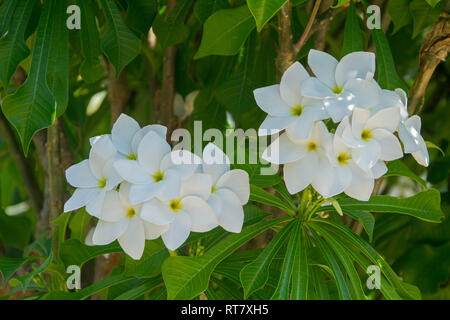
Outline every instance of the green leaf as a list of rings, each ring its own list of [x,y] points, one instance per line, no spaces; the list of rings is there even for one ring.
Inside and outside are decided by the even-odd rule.
[[[65,264],[66,266],[71,265],[77,265],[81,267],[85,262],[100,255],[117,252],[121,252],[122,250],[118,242],[116,241],[108,245],[102,246],[91,246],[85,245],[78,240],[74,239],[71,239],[66,241],[61,245],[60,250],[60,255],[61,259]]]
[[[141,33],[146,37],[157,13],[158,6],[158,2],[154,0],[127,0],[128,7],[127,12],[125,19],[125,23],[132,29],[137,31]]]
[[[231,8],[227,0],[196,0],[194,6],[194,13],[197,18],[203,23],[207,20],[207,18],[217,11],[223,9],[227,9]]]
[[[71,232],[70,235],[71,239],[76,239],[80,241],[80,242],[84,242],[85,238],[86,229],[88,224],[92,217],[83,209],[77,211],[77,213],[73,214],[71,219],[69,223],[69,227]]]
[[[256,291],[264,287],[269,277],[269,266],[277,252],[279,251],[289,236],[296,221],[293,221],[280,230],[264,249],[255,260],[245,266],[240,272],[240,279],[244,292],[244,299],[246,299]]]
[[[189,29],[184,23],[184,19],[190,8],[193,0],[185,0],[183,1],[178,1],[174,8],[166,15],[165,14],[161,14],[157,16],[154,22],[153,27],[154,32],[158,40],[158,42],[164,49],[170,46],[183,42],[189,35]]]
[[[15,0],[6,0],[4,1],[3,1],[0,7],[0,39],[8,32],[11,20],[13,16],[14,11],[16,7],[17,1]]]
[[[169,253],[165,246],[161,240],[156,240],[152,241],[147,241],[143,254],[140,260],[135,260],[127,256],[125,262],[125,267],[124,274],[138,278],[149,278],[155,276],[160,273],[163,262],[169,257]]]
[[[163,284],[163,280],[159,275],[158,277],[152,278],[145,281],[145,282],[140,285],[129,290],[124,292],[118,296],[113,299],[115,300],[133,300],[138,298],[147,292],[160,285]]]
[[[59,216],[54,220],[51,223],[57,226],[58,234],[57,239],[58,243],[58,247],[62,247],[61,246],[65,239],[66,231],[71,215],[71,212],[65,212]]]
[[[342,208],[341,208],[339,203],[335,198],[331,198],[330,200],[332,204],[332,205],[336,211],[340,216],[343,216]]]
[[[298,234],[294,236],[298,237],[297,243],[298,245],[295,254],[292,278],[291,299],[294,300],[304,300],[308,299],[308,285],[309,281],[308,266],[308,257],[306,240],[303,228],[301,228],[301,224],[299,224],[298,229]]]
[[[394,160],[396,161],[391,161],[387,163],[388,170],[385,174],[384,176],[402,176],[407,177],[417,182],[418,183],[425,189],[427,188],[426,182],[409,169],[401,160]]]
[[[77,4],[80,8],[81,22],[82,27],[79,32],[81,47],[81,52],[83,59],[79,71],[81,76],[86,82],[91,83],[96,81],[103,75],[103,69],[100,58],[101,56],[101,51],[99,38],[99,34],[96,23],[96,19],[93,8],[94,2],[91,0],[77,0]]]
[[[348,9],[346,10],[347,14],[345,25],[343,45],[342,49],[341,56],[344,56],[349,53],[357,51],[362,51],[363,49],[362,35],[361,32],[359,18],[356,13],[355,3],[352,0]]]
[[[426,147],[429,149],[435,149],[439,151],[440,151],[441,155],[445,157],[445,153],[440,147],[433,143],[429,141],[425,141]]]
[[[29,242],[32,235],[32,223],[28,217],[22,214],[21,215],[11,216],[7,215],[3,212],[0,212],[0,238],[2,242],[13,247],[20,249],[24,248]]]
[[[351,217],[359,221],[362,225],[367,234],[368,234],[369,240],[371,242],[373,238],[373,232],[375,224],[375,219],[371,213],[370,212],[347,209],[346,208],[345,213]]]
[[[163,278],[167,289],[168,299],[191,299],[207,289],[210,276],[216,266],[229,255],[248,241],[269,228],[288,220],[284,218],[265,221],[263,221],[245,228],[238,234],[232,234],[207,251],[204,255],[196,257],[192,257],[170,256],[164,263],[162,269]]]
[[[52,92],[56,105],[56,118],[63,114],[68,104],[69,78],[69,56],[68,29],[66,25],[66,10],[67,6],[64,1],[56,1],[53,13],[51,17],[53,20],[52,33],[49,51],[47,72],[46,76],[48,88]]]
[[[130,63],[141,51],[141,42],[129,28],[125,25],[115,1],[101,0],[105,17],[105,32],[101,42],[101,48],[115,68],[117,78],[124,67]]]
[[[2,108],[5,115],[8,120],[15,128],[18,132],[22,145],[25,154],[27,154],[30,142],[33,135],[39,130],[48,127],[53,123],[55,115],[55,102],[52,94],[47,85],[46,77],[49,60],[49,53],[52,40],[52,35],[54,28],[54,21],[53,16],[57,15],[56,8],[56,0],[49,0],[45,2],[44,8],[39,21],[31,63],[31,68],[28,76],[25,82],[14,94],[6,96],[3,102]]]
[[[263,27],[278,11],[288,0],[247,0],[248,6],[255,20],[257,27],[258,32],[262,30]]]
[[[0,271],[2,275],[3,280],[1,286],[3,287],[15,272],[27,262],[27,261],[38,258],[39,257],[33,256],[32,257],[20,258],[18,258],[0,257]]]
[[[426,1],[430,6],[434,7],[441,1],[439,0],[426,0]]]
[[[337,3],[333,6],[330,7],[334,8],[338,8],[346,4],[349,0],[337,0]]]
[[[340,203],[341,207],[344,212],[348,209],[353,210],[358,210],[376,212],[398,213],[412,216],[425,221],[439,223],[444,217],[440,207],[440,194],[438,190],[434,189],[429,189],[407,198],[399,198],[385,195],[373,196],[367,201],[361,201],[349,198],[341,200]],[[324,206],[319,208],[318,212],[333,210],[333,206]]]
[[[389,1],[387,8],[389,15],[393,21],[394,27],[393,33],[395,33],[401,28],[411,23],[412,19],[409,10],[409,6],[410,0],[397,0],[393,1]]]
[[[294,214],[295,210],[288,205],[279,198],[273,195],[261,188],[253,185],[250,185],[250,200],[258,202],[263,204],[267,204],[281,209],[289,213]]]
[[[255,26],[254,20],[247,6],[246,5],[232,9],[220,10],[209,17],[205,22],[201,44],[199,49],[193,58],[198,59],[210,55],[235,55],[244,43],[246,39]]]
[[[410,12],[412,16],[413,20],[413,38],[415,38],[419,33],[423,32],[426,28],[430,26],[438,19],[441,12],[441,6],[431,6],[422,0],[413,0],[410,4]]]
[[[217,89],[216,96],[220,103],[226,106],[229,111],[234,115],[238,114],[239,115],[256,106],[253,94],[253,91],[256,87],[256,85],[248,74],[247,69],[248,65],[246,63],[243,70],[237,73],[232,75],[223,82]]]
[[[30,272],[21,277],[17,277],[16,279],[20,281],[21,285],[23,291],[27,290],[28,287],[33,278],[48,269],[53,259],[53,254],[52,251],[48,257],[47,257],[43,263],[36,268],[35,268]]]
[[[20,62],[28,56],[30,52],[25,42],[25,31],[32,12],[35,5],[41,5],[35,0],[31,1],[23,0],[16,1],[12,0],[15,7],[14,15],[11,14],[12,22],[7,30],[0,29],[2,37],[4,32],[8,32],[5,36],[0,38],[0,80],[5,88],[8,86],[10,78],[11,78]],[[9,0],[2,4],[2,9],[11,9],[8,5]],[[8,19],[1,16],[0,23],[6,23]],[[5,14],[9,12],[8,10]]]

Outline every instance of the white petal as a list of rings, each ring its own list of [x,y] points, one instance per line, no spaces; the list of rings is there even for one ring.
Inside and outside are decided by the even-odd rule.
[[[404,143],[405,153],[412,153],[418,151],[425,142],[420,134],[421,122],[420,116],[414,115],[402,123],[399,124],[398,132],[400,140]]]
[[[119,152],[125,155],[129,155],[132,151],[131,144],[133,137],[140,127],[137,121],[127,115],[122,113],[116,121],[113,126],[111,132],[111,138],[113,143]]]
[[[321,99],[329,97],[335,97],[336,95],[331,89],[331,88],[326,85],[318,79],[312,77],[307,79],[302,82],[302,89],[301,91],[302,95],[306,97],[319,98]]]
[[[263,111],[272,116],[286,116],[290,115],[290,106],[281,98],[280,91],[280,85],[273,85],[269,86],[256,89],[253,91],[255,99],[257,104]]]
[[[65,175],[68,183],[74,187],[80,188],[92,188],[98,186],[98,181],[91,171],[89,163],[89,160],[84,160],[80,162],[71,166],[66,170]]]
[[[102,177],[104,167],[108,161],[118,157],[118,153],[111,140],[109,135],[104,135],[98,139],[92,147],[90,151],[89,160],[90,167],[93,174],[97,179],[101,179]]]
[[[370,52],[353,52],[348,54],[342,58],[336,67],[336,72],[335,77],[337,85],[343,86],[348,80],[360,78],[361,79],[366,79],[368,73],[375,74],[375,55]]]
[[[226,172],[230,170],[230,162],[228,156],[218,147],[212,143],[208,143],[205,147],[203,151],[203,161],[202,166],[203,172],[210,175],[212,179],[212,183],[216,183],[219,178]]]
[[[201,158],[187,150],[175,150],[165,155],[161,161],[160,170],[165,171],[169,169],[175,171],[178,175],[181,180],[184,180],[190,177],[197,169],[199,165],[202,161]]]
[[[374,185],[374,181],[373,177],[368,174],[364,172],[356,166],[350,166],[352,171],[352,180],[349,186],[344,191],[347,195],[358,200],[363,201],[367,201],[370,197],[373,190]]]
[[[417,162],[421,165],[427,167],[428,167],[429,163],[429,155],[428,151],[426,147],[422,148],[420,148],[419,151],[413,152],[412,155]]]
[[[389,108],[383,109],[379,111],[367,120],[366,128],[370,130],[375,129],[384,129],[392,133],[392,132],[396,131],[400,122],[400,113],[399,108],[395,107],[391,107]]]
[[[248,202],[250,193],[249,176],[247,172],[243,170],[239,169],[236,169],[229,171],[222,176],[218,181],[216,185],[216,189],[224,188],[228,189],[235,193],[239,199],[242,205],[246,204]]]
[[[148,240],[153,240],[158,238],[165,232],[169,229],[169,225],[158,225],[142,220],[143,225],[144,223],[145,234],[145,238]]]
[[[166,232],[162,234],[162,238],[164,243],[168,249],[174,251],[184,243],[188,237],[190,233],[191,225],[190,217],[186,212],[180,211],[176,216],[172,223],[170,224],[169,228]]]
[[[286,128],[290,125],[296,121],[296,118],[290,115],[282,117],[276,117],[268,115],[260,126],[258,130],[258,135],[261,136],[265,136],[274,134]]]
[[[388,131],[383,129],[377,129],[372,131],[373,137],[380,145],[381,149],[380,159],[386,161],[390,161],[401,158],[403,155],[401,145],[397,137]]]
[[[217,218],[213,210],[207,203],[207,202],[200,198],[195,196],[188,196],[181,199],[182,210],[189,214],[191,222],[191,231],[198,232],[206,232],[211,230],[217,226],[218,224]]]
[[[338,61],[332,56],[325,52],[320,51],[311,49],[308,55],[308,64],[313,72],[319,80],[326,84],[328,87],[333,88],[336,84],[334,75],[335,75],[336,66],[338,65]]]
[[[133,205],[152,199],[157,195],[158,195],[161,190],[164,184],[151,182],[151,183],[143,185],[133,185],[130,187],[129,200],[132,205]]]
[[[333,190],[333,186],[334,180],[333,178],[335,174],[332,166],[327,157],[323,155],[319,155],[318,162],[319,160],[319,167],[316,175],[313,180],[311,184],[315,190],[325,198],[328,198],[334,196]]]
[[[388,169],[384,161],[377,161],[377,162],[371,169],[372,174],[375,180],[376,179],[377,179],[384,175],[388,170]]]
[[[166,139],[167,129],[165,126],[157,124],[152,124],[154,125],[148,125],[142,128],[136,132],[132,139],[131,146],[131,148],[132,152],[137,153],[138,147],[142,139],[148,132],[152,131],[156,133],[164,140]]]
[[[281,79],[280,86],[280,93],[283,100],[287,102],[288,105],[293,106],[300,103],[301,99],[301,84],[305,79],[309,78],[309,75],[305,68],[298,62],[294,62],[284,73]]]
[[[290,194],[294,194],[306,188],[313,180],[317,173],[319,167],[318,162],[318,156],[314,153],[309,153],[308,155],[301,159],[295,162],[286,164],[284,167],[284,178],[287,189]]]
[[[64,212],[67,212],[76,210],[84,206],[90,201],[97,196],[97,195],[100,191],[100,189],[96,188],[77,188],[69,199],[65,202],[64,207]]]
[[[110,190],[114,188],[120,183],[124,180],[123,179],[119,174],[116,169],[115,170],[114,164],[117,160],[113,158],[113,159],[110,160],[106,162],[105,166],[103,168],[102,176],[106,178],[106,182],[105,189]]]
[[[119,191],[112,190],[106,192],[104,197],[103,206],[100,214],[99,219],[109,222],[115,222],[122,219],[126,218],[126,212],[128,208],[124,207],[119,195]]]
[[[169,144],[156,133],[152,131],[150,131],[143,137],[138,147],[138,152],[137,150],[139,164],[148,172],[154,173],[160,170],[160,165],[161,161],[165,155],[169,153],[171,149]]]
[[[352,103],[355,107],[366,108],[370,108],[374,107],[378,105],[380,100],[380,93],[378,87],[371,81],[360,79],[351,79],[347,81],[347,82],[344,88],[344,92],[350,92],[354,95]]]
[[[138,216],[134,216],[130,221],[127,229],[118,239],[119,244],[127,255],[136,260],[141,259],[145,246],[145,232],[143,223]]]
[[[287,133],[283,133],[268,147],[264,151],[262,155],[263,159],[271,163],[280,164],[284,164],[298,160],[305,156],[308,151],[305,143],[296,143],[288,137]]]
[[[175,218],[177,214],[170,209],[168,204],[156,199],[153,199],[146,202],[142,205],[141,212],[141,218],[146,221],[159,225],[163,225],[170,224]]]
[[[91,148],[101,137],[106,136],[110,136],[110,134],[102,134],[104,135],[100,135],[89,138],[89,141]]]
[[[158,184],[161,184],[161,188],[157,195],[156,195],[159,199],[164,201],[168,201],[172,199],[177,198],[180,196],[181,188],[181,183],[179,175],[173,170],[168,170],[164,172],[164,179]]]
[[[334,167],[334,176],[330,179],[333,181],[333,185],[330,189],[330,194],[332,195],[336,195],[342,193],[351,184],[352,178],[352,173],[350,169],[349,165],[342,165],[344,166],[340,166]]]
[[[226,231],[237,233],[241,232],[242,227],[244,219],[244,213],[243,208],[240,202],[238,197],[232,192],[226,189],[221,189],[217,191],[217,196],[221,199],[222,205],[222,209],[219,218],[219,223]]]
[[[349,116],[352,112],[355,107],[354,101],[355,97],[351,92],[345,92],[340,95],[332,98],[328,98],[323,101],[324,105],[327,112],[334,122],[337,123],[341,121],[345,116]]]
[[[381,149],[379,143],[372,138],[365,147],[360,148],[356,148],[352,150],[352,159],[363,171],[367,171],[374,166],[376,162],[380,159],[381,153]]]
[[[366,109],[359,108],[355,108],[352,115],[352,123],[351,121],[352,133],[353,137],[359,140],[360,140],[361,134],[364,129],[365,129],[365,125],[367,121],[370,117],[370,111]]]
[[[362,140],[361,137],[361,131],[356,137],[354,134],[351,126],[346,126],[343,130],[341,135],[339,136],[341,137],[343,142],[349,147],[354,148],[359,148],[367,146],[367,142]]]
[[[99,189],[99,191],[86,205],[86,211],[91,215],[97,218],[101,216],[103,205],[104,200],[106,191],[104,187],[103,189]]]
[[[194,173],[191,177],[185,180],[181,185],[181,189],[180,196],[182,197],[191,196],[191,195],[199,197],[206,201],[211,193],[212,185],[213,185],[211,176],[207,174],[198,173]]]
[[[316,121],[325,119],[329,117],[323,105],[318,106],[305,107],[302,114],[297,119],[294,123],[287,128],[287,132],[290,137],[296,139],[306,139],[310,134],[312,128]]]
[[[105,245],[110,243],[114,241],[122,235],[126,231],[130,221],[130,219],[126,218],[128,219],[123,219],[116,222],[108,222],[101,220],[99,220],[95,229],[92,240],[95,245]]]
[[[324,149],[331,144],[332,140],[332,135],[328,130],[328,129],[325,124],[321,121],[317,121],[314,125],[311,132],[310,139],[310,140],[314,141],[318,144],[320,148]]]
[[[119,175],[126,181],[135,184],[146,184],[150,182],[152,178],[149,172],[145,171],[136,160],[128,160],[123,159],[114,161],[114,166]]]
[[[217,218],[219,218],[223,207],[222,202],[219,196],[218,196],[214,193],[209,196],[207,203],[210,205],[214,212]],[[226,190],[225,188],[224,190]]]

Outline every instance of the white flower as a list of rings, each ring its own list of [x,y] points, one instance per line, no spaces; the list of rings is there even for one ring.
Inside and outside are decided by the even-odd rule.
[[[210,206],[206,201],[211,191],[212,181],[209,175],[199,173],[195,173],[183,182],[180,194],[174,198],[163,201],[157,198],[154,198],[142,204],[141,217],[143,219],[157,225],[169,225],[168,229],[161,236],[166,246],[169,250],[175,250],[185,242],[191,231],[198,232],[206,232],[216,227],[218,225],[216,216]]]
[[[239,169],[230,170],[230,161],[228,157],[222,150],[210,142],[203,150],[203,162],[202,166],[203,172],[211,177],[212,182],[211,193],[208,199],[208,203],[213,209],[217,217],[219,225],[229,232],[240,233],[244,220],[244,215],[243,206],[248,202],[250,193],[249,177],[247,172]]]
[[[399,137],[403,144],[405,153],[411,153],[415,160],[421,165],[427,167],[429,164],[429,156],[426,144],[423,138],[420,134],[421,128],[421,121],[420,116],[414,115],[407,119],[403,121],[399,126],[398,131]]]
[[[128,195],[130,186],[127,182],[121,184],[119,191],[111,190],[106,193],[101,215],[94,232],[92,236],[92,243],[95,245],[105,245],[111,243],[117,239],[124,252],[134,259],[140,259],[145,247],[145,239],[149,240],[157,238],[168,229],[169,225],[156,225],[141,219],[141,211],[142,205],[132,206],[128,199]]]
[[[400,119],[399,107],[390,107],[379,111],[372,116],[369,110],[357,108],[353,111],[351,125],[347,117],[340,123],[338,131],[342,133],[341,137],[343,142],[349,147],[353,148],[352,153],[353,160],[362,170],[367,171],[373,167],[378,160],[391,161],[402,157],[403,153],[400,143],[394,133],[397,129]]]
[[[302,84],[302,94],[308,97],[324,99],[323,102],[328,113],[334,122],[340,122],[346,115],[350,115],[355,107],[371,108],[375,106],[379,103],[379,91],[377,86],[372,79],[375,72],[375,54],[367,52],[353,52],[343,57],[339,62],[332,56],[324,52],[315,50],[310,50],[308,57],[308,64],[317,78],[312,77],[305,80]]]
[[[270,162],[277,164],[285,164],[284,169],[284,178],[287,189],[289,193],[294,194],[301,191],[311,184],[315,190],[325,197],[333,196],[331,187],[332,185],[330,178],[333,174],[333,169],[327,157],[327,150],[331,144],[332,136],[323,122],[316,122],[309,136],[305,139],[293,139],[288,132],[284,133],[267,148],[263,153],[262,158]]]
[[[102,136],[95,142],[90,151],[89,159],[73,165],[66,170],[66,178],[69,184],[76,188],[71,198],[64,204],[64,212],[75,210],[85,206],[88,213],[96,217],[100,215],[106,191],[112,190],[123,180],[116,171],[113,166],[114,161],[118,158],[118,154],[109,136]]]
[[[135,204],[149,200],[156,196],[163,200],[173,199],[179,195],[180,189],[181,181],[189,177],[196,169],[198,165],[194,164],[174,164],[171,157],[179,153],[189,154],[192,158],[196,157],[187,151],[175,151],[171,154],[171,147],[166,141],[153,131],[149,131],[142,139],[137,149],[137,160],[119,160],[115,161],[114,166],[123,179],[133,184],[130,189],[130,193],[129,198],[131,203]]]
[[[279,131],[286,128],[292,136],[299,139],[303,139],[308,136],[315,121],[328,118],[321,100],[309,98],[302,96],[301,92],[302,82],[310,77],[305,69],[299,62],[294,62],[285,72],[282,77],[280,84],[265,87],[254,90],[254,97],[259,107],[269,115],[266,118],[259,128],[259,135],[267,135],[269,130],[275,130]]]
[[[347,146],[342,140],[340,136],[342,127],[338,128],[334,137],[332,146],[328,149],[329,153],[329,159],[333,166],[333,172],[328,178],[332,187],[330,193],[336,195],[342,192],[353,198],[363,201],[367,201],[370,197],[374,186],[374,175],[371,170],[367,171],[363,171],[352,159],[352,149]],[[384,174],[382,165],[378,161],[375,167],[377,176]]]

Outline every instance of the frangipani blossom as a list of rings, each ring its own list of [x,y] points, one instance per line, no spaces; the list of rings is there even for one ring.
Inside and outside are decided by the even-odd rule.
[[[284,169],[284,178],[287,189],[289,193],[294,194],[304,189],[311,184],[322,196],[327,197],[332,196],[332,186],[330,178],[333,173],[333,169],[327,157],[327,149],[331,143],[332,136],[325,125],[322,121],[315,122],[315,124],[309,136],[305,139],[293,139],[288,132],[284,133],[276,140],[264,151],[262,156],[265,160],[275,164],[285,164]]]
[[[103,206],[101,215],[94,232],[92,236],[92,243],[95,245],[105,245],[111,243],[117,239],[124,252],[134,259],[140,259],[145,247],[145,239],[149,240],[157,238],[168,229],[169,225],[156,225],[141,219],[141,211],[142,205],[132,206],[128,199],[130,184],[125,182],[121,184],[119,191],[113,190],[107,192]]]
[[[205,232],[209,231],[217,226],[218,222],[212,208],[206,201],[211,191],[212,183],[212,179],[208,174],[195,173],[184,181],[179,196],[163,201],[157,198],[154,198],[142,204],[141,216],[144,220],[160,226],[168,225],[168,229],[161,236],[166,246],[169,250],[175,250],[185,242],[191,231],[198,232]]]
[[[72,196],[64,205],[64,212],[72,211],[80,208],[86,205],[86,211],[93,216],[99,217],[100,215],[106,192],[113,189],[123,180],[114,168],[113,163],[119,156],[109,136],[101,136],[91,148],[89,158],[69,167],[66,171],[66,178],[69,184],[76,188]]]
[[[393,134],[396,130],[400,121],[400,113],[398,107],[390,107],[379,111],[372,116],[370,110],[356,108],[353,113],[351,124],[347,116],[339,125],[342,140],[348,147],[353,148],[352,153],[353,160],[362,170],[367,171],[373,167],[378,160],[391,161],[402,157],[403,154],[400,143],[395,135]]]
[[[239,169],[230,170],[230,161],[228,157],[222,150],[210,142],[203,150],[203,162],[202,167],[203,173],[208,174],[211,178],[212,185],[210,194],[207,200],[209,205],[213,208],[218,220],[218,224],[226,230],[230,232],[238,233],[241,231],[244,220],[244,215],[243,206],[248,202],[250,193],[249,177],[247,172]]]
[[[374,175],[371,170],[367,171],[363,171],[354,161],[352,157],[352,149],[347,146],[340,137],[340,129],[339,126],[334,137],[332,145],[328,150],[329,159],[333,166],[333,174],[328,177],[331,185],[331,194],[336,195],[342,192],[353,198],[363,201],[367,201],[370,197],[374,186]],[[379,162],[374,166],[377,170],[377,177],[384,170]]]
[[[191,159],[196,157],[188,151],[174,151],[172,154],[170,145],[155,132],[149,131],[142,139],[137,149],[137,160],[119,160],[115,161],[114,166],[122,178],[132,184],[129,197],[130,203],[135,204],[149,200],[156,196],[163,200],[168,200],[179,196],[181,184],[181,181],[189,177],[196,169],[198,165],[194,164],[174,164],[171,157],[179,153],[185,153],[191,155]]]
[[[373,81],[373,76],[375,72],[375,54],[367,52],[353,52],[343,57],[339,62],[332,56],[324,52],[312,49],[309,53],[308,58],[308,64],[317,78],[311,77],[302,82],[302,95],[309,97],[323,99],[323,103],[329,115],[335,123],[342,120],[345,116],[350,115],[355,107],[371,108],[376,106],[379,102],[379,93],[377,85]]]
[[[302,82],[310,77],[306,70],[299,62],[294,62],[285,72],[282,77],[279,85],[272,85],[254,90],[254,97],[259,107],[269,115],[266,118],[259,128],[259,135],[265,135],[288,128],[292,136],[298,139],[303,139],[308,136],[315,121],[329,118],[320,100],[304,97],[301,93]]]

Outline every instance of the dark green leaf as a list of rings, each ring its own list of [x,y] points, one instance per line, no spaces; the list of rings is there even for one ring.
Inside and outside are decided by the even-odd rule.
[[[389,161],[387,165],[388,169],[387,173],[383,176],[402,176],[407,177],[417,182],[425,189],[426,189],[426,182],[409,169],[401,160],[397,160],[393,161]]]
[[[199,20],[203,23],[207,20],[207,18],[217,11],[222,9],[226,9],[230,8],[230,6],[227,0],[198,0],[195,2],[194,9],[194,13]]]
[[[359,19],[356,13],[355,3],[352,0],[348,9],[346,10],[347,14],[345,25],[344,34],[344,38],[341,56],[344,56],[349,53],[357,51],[362,51],[363,49],[362,36],[361,32]]]
[[[257,27],[258,32],[262,30],[263,27],[278,11],[288,0],[247,0],[248,6],[255,20]]]

